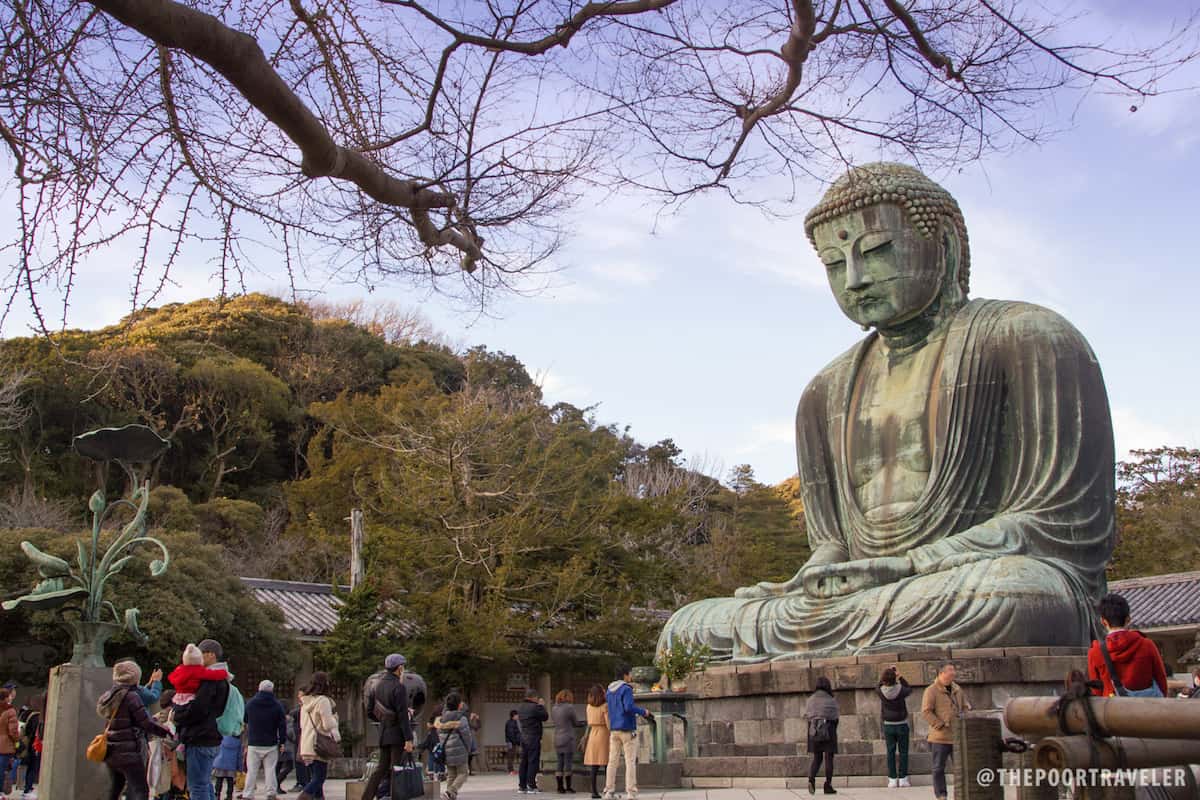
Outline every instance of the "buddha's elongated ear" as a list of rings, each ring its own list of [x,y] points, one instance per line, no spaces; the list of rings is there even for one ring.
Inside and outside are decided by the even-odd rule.
[[[951,220],[943,217],[940,224],[939,236],[942,254],[945,265],[945,274],[943,279],[942,302],[950,307],[954,307],[965,302],[966,297],[960,272],[964,267],[962,262],[963,244],[957,228]]]

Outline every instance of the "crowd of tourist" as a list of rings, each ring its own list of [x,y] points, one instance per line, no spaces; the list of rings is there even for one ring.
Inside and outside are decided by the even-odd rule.
[[[340,728],[328,675],[316,671],[289,711],[275,694],[274,682],[262,679],[250,700],[243,700],[219,642],[209,639],[187,646],[168,678],[172,688],[163,690],[163,672],[155,667],[143,684],[140,665],[127,659],[114,664],[111,685],[95,706],[103,727],[103,763],[110,777],[109,800],[235,800],[277,800],[294,770],[298,800],[322,799],[330,761],[340,753]],[[580,751],[593,800],[614,800],[622,758],[629,800],[637,799],[638,722],[654,716],[635,704],[630,667],[621,665],[608,688],[594,684],[586,694],[586,718],[580,719],[571,690],[558,691],[551,708],[533,691],[509,715],[505,726],[506,764],[520,794],[538,794],[544,724],[553,723],[556,791],[575,795],[575,759]],[[480,751],[480,716],[470,712],[459,690],[452,691],[431,711],[420,746],[416,741],[403,655],[393,653],[364,689],[368,717],[379,724],[378,757],[365,783],[363,797],[388,797],[398,774],[409,768],[419,782],[421,770],[413,756],[423,756],[423,768],[444,782],[444,800],[458,800]],[[1129,628],[1130,604],[1118,594],[1108,594],[1097,609],[1105,633],[1089,647],[1087,675],[1076,671],[1067,680],[1101,696],[1169,697],[1166,669],[1156,645],[1141,633]],[[0,686],[0,800],[35,800],[45,733],[45,695],[37,695],[18,708],[15,685]],[[956,681],[956,666],[947,660],[921,695],[919,713],[926,726],[935,800],[947,800],[947,766],[954,755],[955,722],[972,708],[966,693]],[[909,706],[913,688],[895,664],[883,669],[876,687],[890,788],[910,788],[909,753],[913,726]],[[808,790],[814,794],[823,767],[823,793],[837,794],[833,784],[840,707],[829,678],[821,676],[806,701]],[[1200,698],[1199,668],[1179,697]]]
[[[0,688],[0,784],[0,797],[20,797],[30,800],[37,797],[34,789],[39,776],[44,728],[45,695],[41,694],[32,700],[31,704],[18,708],[15,704],[15,685],[10,683]],[[24,790],[18,794],[18,779],[22,765],[24,769],[23,782]]]
[[[131,800],[233,800],[237,778],[244,775],[244,785],[236,794],[244,800],[273,800],[286,793],[283,782],[294,770],[300,799],[321,798],[329,754],[315,747],[318,736],[327,736],[335,743],[341,738],[326,673],[315,672],[290,713],[276,696],[273,681],[262,680],[250,700],[244,700],[218,642],[210,639],[185,647],[180,664],[167,676],[173,689],[162,690],[162,671],[155,669],[143,685],[141,667],[132,660],[121,660],[112,667],[112,686],[100,696],[96,709],[102,728],[102,762],[110,780],[108,798]],[[20,710],[14,707],[14,686],[0,687],[0,772],[5,778],[0,800],[36,800],[44,734],[44,694]],[[14,788],[19,764],[24,767],[24,793]]]

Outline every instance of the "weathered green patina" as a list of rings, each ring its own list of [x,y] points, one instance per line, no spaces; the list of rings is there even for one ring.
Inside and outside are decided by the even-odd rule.
[[[718,659],[808,658],[906,649],[1085,644],[1091,635],[1094,603],[1105,589],[1104,570],[1114,543],[1114,452],[1110,414],[1101,371],[1088,344],[1072,325],[1053,311],[1026,303],[968,299],[969,252],[962,213],[949,193],[910,166],[880,163],[856,168],[838,181],[808,216],[806,229],[826,269],[831,289],[846,316],[872,333],[817,374],[800,399],[797,420],[799,475],[812,556],[789,582],[740,589],[734,597],[698,601],[676,612],[661,635],[660,649],[682,640],[707,644]]]
[[[89,500],[92,522],[91,540],[79,539],[75,564],[43,552],[27,541],[21,543],[22,552],[36,565],[41,579],[29,594],[3,603],[3,610],[10,611],[23,607],[35,610],[58,609],[72,635],[73,647],[72,664],[104,667],[104,646],[108,639],[124,630],[142,644],[148,639],[138,626],[138,608],[127,609],[122,616],[111,601],[104,600],[104,590],[110,579],[116,575],[134,558],[133,551],[143,543],[160,548],[162,558],[150,561],[150,573],[155,576],[163,575],[169,563],[169,552],[160,540],[145,535],[147,506],[149,501],[149,483],[140,481],[131,464],[151,461],[167,448],[168,442],[143,425],[130,425],[122,428],[105,428],[75,438],[75,447],[80,454],[97,461],[115,461],[122,466],[135,489],[131,496],[107,503],[103,489],[97,490]],[[134,515],[101,555],[101,533],[105,520],[118,508],[132,509]],[[68,612],[78,612],[78,618],[67,618]]]

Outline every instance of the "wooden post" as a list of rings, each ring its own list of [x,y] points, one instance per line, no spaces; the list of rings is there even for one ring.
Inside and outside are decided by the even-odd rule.
[[[954,793],[955,800],[1004,800],[1004,787],[996,777],[1002,768],[1001,733],[1001,723],[999,718],[966,716],[955,720],[955,743],[953,760],[955,764]],[[993,779],[981,784],[978,777],[981,770],[989,770]]]
[[[1059,800],[1059,788],[1048,783],[1018,782],[1017,789],[1017,800]],[[1034,750],[1028,750],[1020,755],[1020,776],[1035,776]]]
[[[350,585],[352,590],[358,586],[364,578],[365,568],[363,556],[364,537],[363,522],[363,514],[361,509],[353,509],[350,516],[351,528],[351,544]]]

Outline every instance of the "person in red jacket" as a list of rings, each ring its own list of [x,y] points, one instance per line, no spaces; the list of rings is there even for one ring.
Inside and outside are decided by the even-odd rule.
[[[1105,643],[1119,680],[1125,691],[1119,694],[1146,697],[1166,697],[1167,677],[1164,664],[1157,646],[1139,631],[1127,629],[1130,613],[1128,601],[1121,595],[1113,593],[1103,597],[1098,608],[1102,623],[1106,631]],[[1093,641],[1088,654],[1089,678],[1103,683],[1100,693],[1103,697],[1117,694],[1098,641]]]

